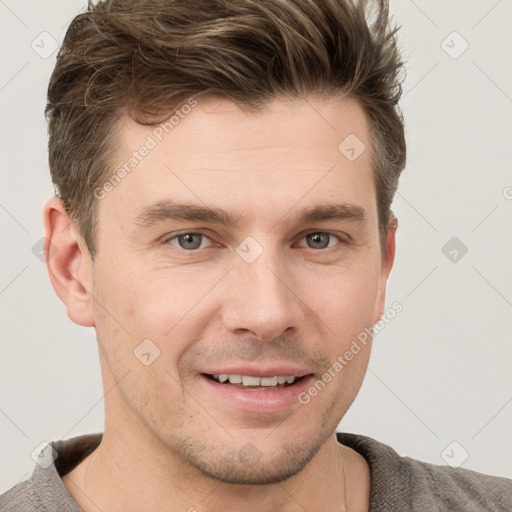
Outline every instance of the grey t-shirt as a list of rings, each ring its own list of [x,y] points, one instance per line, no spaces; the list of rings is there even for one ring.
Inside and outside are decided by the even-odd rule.
[[[347,433],[337,433],[338,441],[360,453],[369,463],[371,474],[370,512],[403,512],[410,511],[435,512],[512,512],[512,480],[504,478],[486,475],[465,469],[434,465],[398,455],[392,448],[369,437]],[[88,456],[99,444],[102,437],[100,433],[76,437],[51,443],[38,461],[30,478],[16,485],[0,497],[0,512],[43,512],[81,512],[82,510],[63,485],[61,478]]]

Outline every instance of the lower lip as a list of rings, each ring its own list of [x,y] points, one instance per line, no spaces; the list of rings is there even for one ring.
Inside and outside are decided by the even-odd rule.
[[[249,412],[254,412],[269,413],[282,411],[290,407],[295,404],[300,404],[298,398],[299,394],[305,391],[311,384],[314,379],[314,375],[308,375],[291,385],[285,387],[272,389],[258,388],[248,388],[246,389],[228,384],[218,382],[200,374],[200,380],[207,388],[211,392],[215,393],[223,403],[228,402],[238,409]]]

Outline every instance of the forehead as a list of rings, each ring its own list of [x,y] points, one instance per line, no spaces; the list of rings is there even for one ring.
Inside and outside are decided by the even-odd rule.
[[[310,97],[299,100],[276,99],[261,111],[247,113],[229,100],[209,97],[199,99],[160,125],[144,126],[125,118],[119,127],[116,169],[124,169],[123,176],[107,195],[100,208],[111,210],[126,209],[134,219],[152,204],[168,200],[181,203],[215,206],[238,211],[257,210],[263,215],[277,214],[281,208],[288,209],[295,202],[304,207],[319,201],[332,203],[349,202],[373,213],[375,200],[370,159],[371,147],[370,134],[366,116],[357,101],[352,99],[322,99]]]

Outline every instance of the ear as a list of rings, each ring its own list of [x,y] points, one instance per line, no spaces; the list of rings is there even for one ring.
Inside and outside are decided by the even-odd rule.
[[[66,307],[68,317],[77,324],[88,327],[95,327],[91,304],[92,300],[90,293],[92,288],[92,261],[88,250],[75,224],[70,220],[63,203],[58,197],[53,197],[45,203],[43,212],[45,240],[44,253],[50,280],[55,291]]]
[[[398,226],[398,220],[393,214],[388,225],[386,248],[386,252],[382,259],[381,274],[380,278],[378,302],[376,306],[376,315],[374,319],[374,324],[378,322],[384,313],[387,284],[387,281],[394,262],[396,245],[396,233]]]

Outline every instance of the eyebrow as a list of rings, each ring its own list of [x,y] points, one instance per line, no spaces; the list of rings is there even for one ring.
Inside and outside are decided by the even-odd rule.
[[[232,213],[222,209],[187,203],[179,203],[169,200],[155,202],[143,208],[135,219],[135,223],[144,229],[169,220],[194,221],[209,224],[225,225],[230,227],[242,224],[247,221],[247,216],[240,212]],[[300,224],[330,220],[339,220],[366,224],[368,218],[365,210],[360,206],[347,203],[333,203],[302,209],[293,216],[295,223]]]

